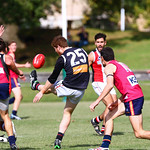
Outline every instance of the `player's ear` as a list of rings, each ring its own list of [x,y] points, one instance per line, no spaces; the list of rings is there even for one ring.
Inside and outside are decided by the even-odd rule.
[[[106,40],[104,44],[105,44],[106,46],[107,42]]]

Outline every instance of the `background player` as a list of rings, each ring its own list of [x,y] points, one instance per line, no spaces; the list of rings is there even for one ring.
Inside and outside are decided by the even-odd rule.
[[[10,146],[10,147],[12,150],[16,150],[17,149],[16,142],[15,144],[16,140],[13,130],[12,123],[9,117],[8,111],[9,103],[9,96],[11,91],[10,88],[10,84],[9,69],[13,70],[16,74],[18,74],[20,78],[24,80],[25,78],[22,72],[17,69],[15,65],[11,56],[5,54],[7,51],[6,45],[2,38],[1,40],[0,38],[0,114],[1,116],[0,121],[0,125],[4,125],[5,127],[0,127],[1,130],[5,130],[6,131],[8,135],[8,139]],[[4,124],[3,123],[4,121]]]
[[[111,104],[109,107],[110,110],[106,117],[106,122],[105,133],[101,147],[94,149],[89,149],[92,150],[109,150],[109,145],[111,141],[111,138],[113,130],[113,119],[125,113],[129,118],[131,124],[135,135],[138,138],[146,139],[150,139],[150,131],[147,131],[143,130],[142,111],[143,106],[144,102],[144,98],[142,90],[138,83],[138,82],[133,72],[124,64],[115,60],[113,50],[109,47],[105,47],[101,52],[103,65],[106,66],[105,69],[105,73],[107,77],[107,84],[104,89],[102,93],[95,102],[93,102],[90,106],[91,111],[94,111],[95,108],[104,97],[108,94],[115,84],[115,85],[118,90],[122,95],[120,99]]]
[[[53,40],[51,44],[52,46],[58,54],[59,56],[55,65],[55,67],[52,73],[46,82],[44,86],[39,84],[36,80],[37,79],[35,71],[31,72],[30,78],[31,80],[32,85],[32,89],[39,90],[41,91],[34,97],[33,101],[34,103],[39,101],[47,90],[52,93],[57,94],[58,97],[63,97],[63,96],[67,97],[66,104],[64,109],[63,116],[62,120],[60,124],[58,133],[55,140],[54,147],[56,149],[60,149],[61,147],[61,143],[64,135],[69,125],[71,120],[71,116],[73,112],[80,100],[81,100],[88,85],[89,80],[88,59],[87,53],[82,49],[80,48],[76,48],[68,47],[67,41],[64,37],[60,36],[56,36]],[[56,82],[58,76],[63,68],[64,68],[66,72],[66,76],[64,80],[58,81]]]
[[[12,91],[14,95],[15,99],[14,101],[12,113],[10,117],[12,119],[21,120],[21,119],[18,115],[17,117],[17,112],[21,101],[23,98],[21,90],[21,88],[20,84],[18,80],[18,76],[15,72],[11,71],[10,70],[11,81],[11,85]],[[17,48],[17,45],[15,41],[11,41],[13,42],[10,42],[8,48],[9,46],[9,50],[8,55],[12,56],[13,59],[18,69],[19,68],[23,68],[21,67],[30,68],[31,66],[32,65],[28,62],[27,62],[24,64],[20,64],[16,63],[15,57],[15,53]],[[14,98],[10,99],[10,102],[12,99]]]
[[[103,49],[107,42],[106,41],[106,35],[102,33],[99,33],[95,35],[95,43],[96,49],[91,52],[90,53],[88,57],[89,65],[92,69],[92,86],[95,92],[100,96],[103,90],[106,85],[106,76],[104,72],[104,68],[102,63],[101,60],[101,56],[100,51]],[[91,122],[95,130],[99,135],[103,135],[105,126],[105,114],[107,114],[108,110],[108,105],[112,103],[112,102],[117,100],[116,91],[115,93],[114,87],[110,92],[103,100],[103,102],[106,106],[106,108],[104,112],[99,116],[96,116],[98,117],[92,119]],[[99,125],[99,124],[103,119],[103,124],[100,132]]]

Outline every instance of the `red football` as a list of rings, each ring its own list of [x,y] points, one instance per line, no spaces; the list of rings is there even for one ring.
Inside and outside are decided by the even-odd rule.
[[[38,54],[34,57],[33,62],[33,64],[34,68],[38,69],[42,67],[44,65],[45,61],[45,56],[42,54]]]

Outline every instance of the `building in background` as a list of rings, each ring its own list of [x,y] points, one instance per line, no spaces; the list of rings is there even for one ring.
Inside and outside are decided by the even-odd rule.
[[[77,28],[83,25],[83,21],[85,16],[90,13],[90,9],[91,10],[88,3],[88,0],[66,0],[66,10],[68,25],[69,28]],[[51,12],[46,12],[47,15],[46,19],[42,18],[40,19],[41,27],[44,28],[62,28],[62,17],[61,12],[57,11],[57,8],[53,5],[51,6],[52,10]]]

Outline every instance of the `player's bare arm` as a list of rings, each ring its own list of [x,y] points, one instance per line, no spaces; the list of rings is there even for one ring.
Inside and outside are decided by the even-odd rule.
[[[117,107],[121,102],[122,104],[122,100],[121,99],[117,99],[116,101],[109,105],[108,109],[111,111]]]
[[[112,68],[112,64],[110,64],[106,66],[104,72],[105,70],[105,73],[107,77],[107,84],[104,89],[100,96],[99,96],[97,100],[90,105],[90,110],[93,111],[94,111],[95,108],[106,95],[110,92],[114,85],[114,79],[113,75],[116,69],[115,65],[114,64]]]
[[[88,60],[89,66],[91,66],[94,60],[94,56],[92,52],[88,55]]]
[[[19,68],[30,68],[31,66],[32,65],[28,62],[24,63],[26,64],[21,64],[15,63],[18,69]]]

